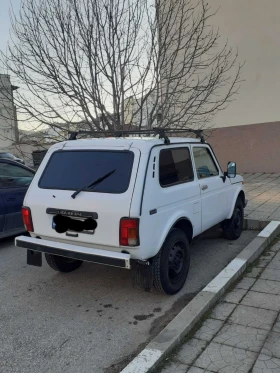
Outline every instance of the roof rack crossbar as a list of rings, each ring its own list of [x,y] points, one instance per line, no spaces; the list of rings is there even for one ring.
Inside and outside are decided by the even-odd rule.
[[[159,135],[159,139],[164,139],[164,143],[169,146],[170,140],[167,135],[169,134],[192,133],[196,135],[196,138],[200,138],[202,143],[206,142],[203,135],[203,130],[199,129],[189,129],[191,128],[185,129],[167,129],[154,127],[153,129],[143,130],[117,130],[95,131],[83,131],[69,132],[70,135],[69,140],[76,140],[78,135],[90,135],[93,137],[100,137],[98,136],[107,137],[105,136],[121,137],[127,135]]]

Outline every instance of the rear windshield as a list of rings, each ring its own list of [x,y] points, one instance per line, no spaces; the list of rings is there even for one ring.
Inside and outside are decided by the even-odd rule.
[[[134,155],[132,152],[126,151],[58,151],[52,155],[43,173],[39,182],[39,187],[44,189],[77,190],[84,187],[86,191],[90,192],[113,193],[123,193],[127,190],[129,185]],[[113,173],[92,189],[85,187],[98,179],[113,171],[116,171]]]
[[[3,158],[10,159],[14,159],[15,158],[12,154],[8,153],[0,153],[0,157]]]

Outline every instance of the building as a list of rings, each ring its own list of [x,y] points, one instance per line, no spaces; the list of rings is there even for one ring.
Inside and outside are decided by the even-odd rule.
[[[225,110],[220,112],[214,119],[213,124],[216,127],[222,127],[263,123],[276,122],[280,120],[279,102],[280,82],[280,70],[279,66],[280,56],[280,25],[279,21],[280,7],[280,0],[205,0],[211,8],[212,13],[218,12],[207,22],[213,25],[216,30],[218,29],[221,36],[219,42],[222,47],[227,41],[229,46],[238,48],[238,60],[241,64],[245,63],[242,69],[241,79],[243,80],[238,94]],[[197,0],[193,0],[195,5]]]
[[[152,124],[149,124],[149,117],[153,110],[155,106],[156,99],[152,92],[147,99],[141,103],[141,98],[137,99],[137,98],[133,96],[129,97],[124,100],[124,121],[126,126],[130,126],[136,128],[143,128],[156,127],[156,120],[154,120]],[[154,112],[154,117],[156,114]],[[140,109],[141,106],[141,111]]]
[[[228,39],[230,45],[238,47],[240,62],[245,62],[242,73],[243,82],[239,93],[235,101],[231,103],[227,109],[219,114],[216,120],[216,125],[219,127],[274,122],[280,120],[279,103],[280,81],[280,71],[279,67],[280,55],[280,25],[279,21],[280,7],[280,0],[210,0],[208,2],[214,10],[220,8],[213,20],[218,27],[222,36]]]
[[[9,75],[0,74],[0,150],[5,150],[9,149],[12,145],[18,138],[18,132],[16,108],[13,101],[13,93],[18,87],[12,86]]]

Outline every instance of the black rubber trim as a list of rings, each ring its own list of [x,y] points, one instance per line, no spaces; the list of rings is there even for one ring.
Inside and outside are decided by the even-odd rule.
[[[126,268],[126,263],[124,259],[112,258],[104,257],[92,254],[87,254],[69,251],[69,250],[60,249],[40,244],[17,240],[16,242],[16,246],[24,248],[35,251],[52,254],[74,259],[101,264],[118,267]]]

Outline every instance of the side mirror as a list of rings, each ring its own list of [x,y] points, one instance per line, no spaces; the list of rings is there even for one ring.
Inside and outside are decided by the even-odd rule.
[[[234,162],[228,162],[227,169],[227,176],[230,178],[234,178],[236,175],[236,163]]]

